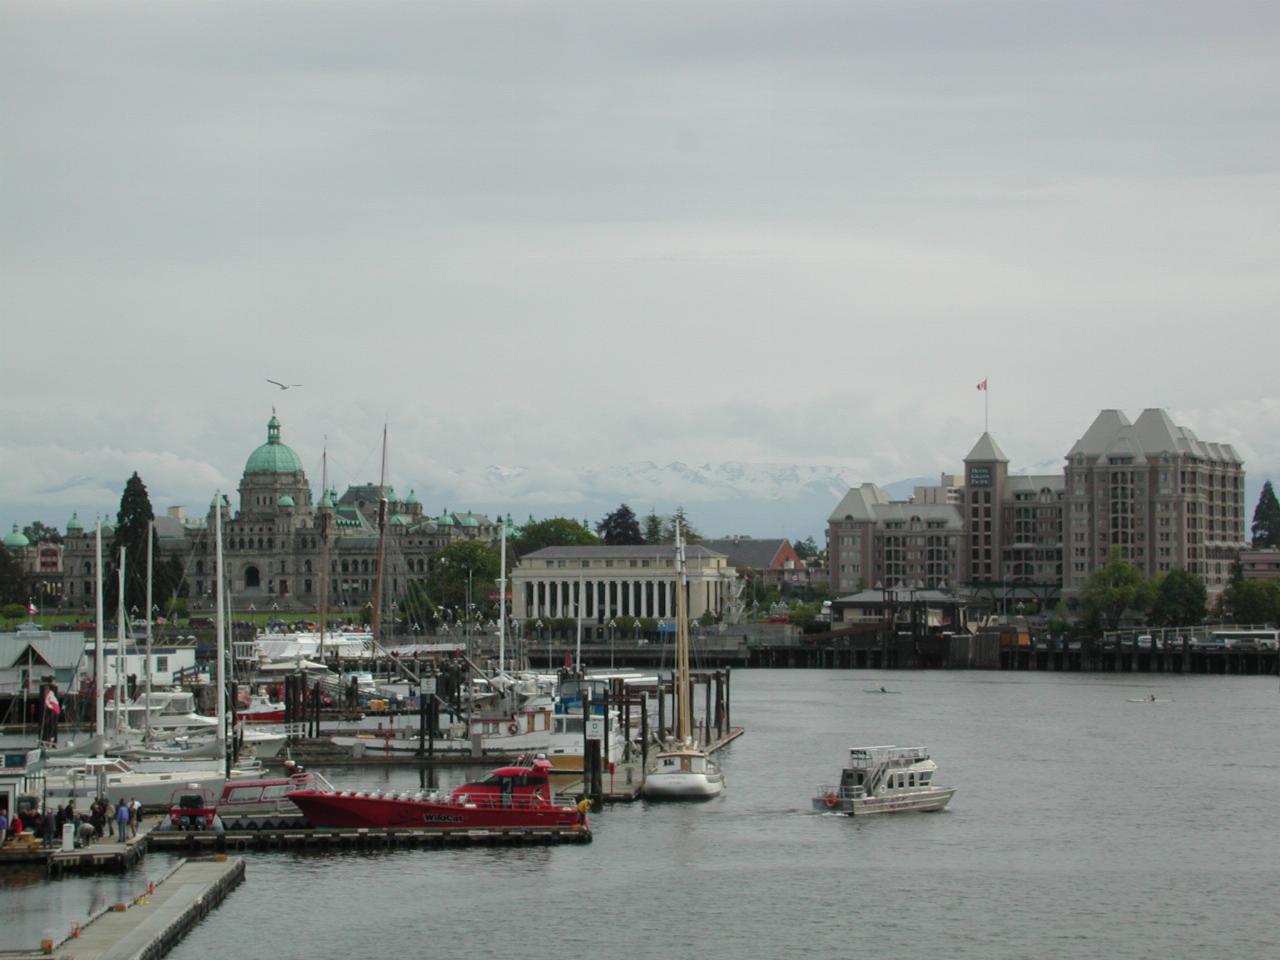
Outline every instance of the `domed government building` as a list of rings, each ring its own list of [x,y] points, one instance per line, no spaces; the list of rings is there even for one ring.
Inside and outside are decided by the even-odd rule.
[[[438,516],[428,516],[413,491],[401,499],[393,488],[372,483],[349,487],[339,498],[335,489],[323,490],[317,503],[299,456],[282,440],[280,422],[274,414],[267,423],[266,440],[248,456],[239,486],[237,509],[225,495],[221,504],[225,562],[234,608],[292,612],[316,610],[320,601],[324,529],[329,533],[328,603],[334,609],[362,607],[372,599],[375,588],[379,500],[388,500],[385,546],[384,595],[393,601],[404,595],[409,581],[427,575],[434,555],[456,540],[496,541],[502,523],[479,514],[444,511]],[[166,516],[157,516],[156,525],[162,558],[177,557],[184,565],[192,613],[213,609],[215,551],[213,541],[213,504],[204,517],[191,517],[180,507],[171,507]],[[94,530],[72,517],[63,546],[63,584],[64,606],[92,606],[96,581]]]

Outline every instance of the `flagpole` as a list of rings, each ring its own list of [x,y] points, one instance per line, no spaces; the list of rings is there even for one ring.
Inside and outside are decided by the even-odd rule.
[[[989,433],[989,380],[984,378],[984,387],[983,391],[984,395],[984,433]]]

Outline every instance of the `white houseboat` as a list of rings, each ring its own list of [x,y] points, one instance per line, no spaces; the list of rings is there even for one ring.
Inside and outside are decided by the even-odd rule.
[[[839,783],[820,785],[813,800],[813,808],[818,811],[860,816],[884,813],[937,811],[945,808],[956,788],[937,786],[932,779],[937,768],[925,749],[917,747],[873,746],[851,748],[848,766],[843,769]]]

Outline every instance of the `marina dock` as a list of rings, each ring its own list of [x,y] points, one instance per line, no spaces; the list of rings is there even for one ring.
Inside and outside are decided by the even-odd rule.
[[[76,927],[60,942],[45,941],[38,949],[26,952],[5,952],[4,957],[23,960],[53,956],[70,960],[157,960],[165,955],[190,929],[223,901],[231,890],[244,879],[245,863],[241,858],[217,857],[183,862],[161,881],[128,903],[116,904],[95,916],[82,927]]]
[[[147,840],[150,849],[176,851],[255,851],[288,849],[324,852],[342,849],[390,849],[577,844],[592,842],[591,829],[582,827],[494,830],[320,828],[308,828],[241,830],[218,833],[205,831],[152,833]]]
[[[68,874],[79,874],[99,872],[122,873],[144,857],[147,849],[146,836],[161,823],[160,817],[145,817],[139,825],[138,834],[123,843],[103,838],[86,846],[63,852],[58,846],[47,846],[34,838],[25,843],[11,842],[0,849],[0,866],[11,864],[45,864],[48,877],[56,879]]]

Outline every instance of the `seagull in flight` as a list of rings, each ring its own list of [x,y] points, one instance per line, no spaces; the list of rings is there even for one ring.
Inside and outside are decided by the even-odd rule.
[[[304,384],[285,384],[266,377],[268,382],[277,386],[283,390],[287,390],[293,387],[300,387]]]

